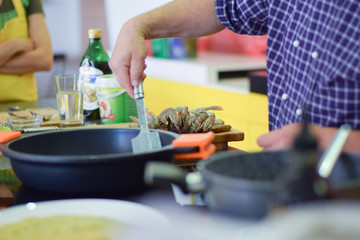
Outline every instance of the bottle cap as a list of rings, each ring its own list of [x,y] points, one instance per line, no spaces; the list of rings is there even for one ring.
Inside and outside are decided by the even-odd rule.
[[[100,29],[90,29],[89,28],[88,33],[89,38],[101,38],[102,36],[102,30]]]

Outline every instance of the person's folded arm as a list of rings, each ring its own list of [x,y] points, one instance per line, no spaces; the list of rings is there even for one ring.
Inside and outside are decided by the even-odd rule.
[[[16,55],[22,52],[29,51],[33,49],[33,43],[31,39],[23,38],[15,38],[0,44],[0,67]]]
[[[34,46],[33,50],[21,52],[10,58],[7,62],[0,66],[0,73],[11,73],[18,74],[41,71],[47,71],[51,70],[53,62],[53,56],[50,37],[49,35],[44,17],[44,15],[40,13],[36,13],[29,16],[29,34]]]

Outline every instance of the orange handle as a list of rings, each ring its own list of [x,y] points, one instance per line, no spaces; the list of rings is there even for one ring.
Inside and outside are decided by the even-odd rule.
[[[17,138],[21,136],[21,132],[19,131],[0,131],[0,143],[5,143],[13,139]]]
[[[188,134],[181,134],[179,138],[175,139],[172,143],[175,148],[180,147],[198,147],[199,151],[198,152],[190,153],[185,153],[175,154],[174,158],[179,159],[197,159],[199,158],[206,159],[214,153],[216,149],[215,145],[211,143],[214,138],[214,132],[211,131],[206,133]]]
[[[13,139],[17,138],[21,136],[21,132],[19,131],[0,131],[0,143],[5,143]],[[2,153],[0,150],[0,155],[1,157]]]

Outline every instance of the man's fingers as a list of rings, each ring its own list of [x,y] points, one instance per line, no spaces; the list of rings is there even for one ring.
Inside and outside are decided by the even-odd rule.
[[[124,54],[120,54],[123,52],[119,51],[115,51],[110,59],[110,67],[117,80],[122,88],[124,88],[131,97],[134,98],[133,89],[133,87],[130,81],[130,66],[129,68],[130,63],[130,59],[129,55]]]
[[[143,73],[141,79],[141,81],[144,81],[147,76],[145,73]]]
[[[260,147],[264,148],[268,148],[269,147],[273,144],[271,135],[269,134],[264,134],[260,136],[257,139],[257,143]]]
[[[146,67],[146,65],[144,61],[144,58],[136,57],[132,57],[130,67],[130,79],[133,86],[137,86],[139,85],[141,81],[143,81],[144,70]]]
[[[269,133],[262,135],[257,139],[257,143],[259,146],[264,148],[264,150],[282,150],[291,148],[293,145],[294,138],[299,134],[302,125],[298,123],[294,123],[294,124],[285,125],[284,127],[269,132]]]
[[[257,144],[265,150],[280,150],[287,149],[292,146],[291,145],[292,139],[288,139],[286,135],[282,132],[277,130],[276,130],[260,136],[259,136],[257,140]]]
[[[134,98],[133,87],[133,86],[130,81],[130,71],[128,66],[120,66],[119,67],[115,67],[111,68],[114,69],[113,72],[114,73],[116,78],[120,85],[120,86],[126,90],[130,97]]]

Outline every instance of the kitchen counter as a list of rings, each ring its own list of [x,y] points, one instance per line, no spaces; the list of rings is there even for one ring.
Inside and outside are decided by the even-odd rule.
[[[0,112],[7,112],[9,106],[14,107],[18,107],[21,109],[28,109],[26,108],[33,109],[49,109],[47,108],[53,109],[57,109],[57,102],[56,98],[42,98],[37,101],[23,102],[14,102],[0,103]],[[98,124],[100,123],[100,120],[96,120],[94,121],[89,121],[85,122],[85,125]]]
[[[177,190],[176,198],[173,189],[170,185],[164,188],[149,187],[144,190],[137,192],[129,192],[118,194],[62,194],[53,192],[43,191],[31,188],[22,184],[12,171],[10,162],[8,158],[4,156],[0,156],[0,209],[3,209],[30,202],[39,202],[53,200],[66,199],[91,198],[114,199],[129,201],[134,202],[148,206],[158,211],[170,219],[178,227],[176,231],[181,229],[181,235],[190,235],[186,237],[190,239],[200,234],[200,238],[196,237],[197,240],[203,238],[210,239],[215,236],[224,236],[224,232],[230,226],[237,226],[232,229],[238,231],[239,224],[244,227],[246,226],[253,227],[255,224],[240,220],[234,220],[231,218],[220,216],[210,211],[205,206],[185,204],[184,201],[179,200],[179,196],[186,200],[188,196],[183,194]],[[21,108],[57,108],[56,99],[40,99],[39,101],[33,102],[27,102],[5,103],[0,104],[0,111],[7,111],[7,106],[18,106]],[[208,227],[213,224],[217,226],[216,232],[210,233]],[[226,227],[219,227],[229,221]],[[199,232],[194,232],[195,227]],[[108,184],[120,184],[110,182]]]
[[[316,238],[321,234],[337,236],[331,239],[343,239],[341,233],[332,231],[335,226],[346,234],[359,237],[360,224],[352,219],[357,218],[360,213],[360,204],[356,202],[339,206],[335,203],[307,207],[302,210],[302,206],[294,211],[284,209],[280,212],[273,212],[266,218],[259,221],[252,221],[219,214],[209,210],[206,206],[185,204],[184,201],[179,201],[179,195],[184,198],[188,197],[170,186],[163,188],[148,188],[142,191],[113,194],[63,194],[33,189],[22,184],[16,177],[12,171],[9,159],[4,156],[0,156],[0,208],[6,208],[30,202],[38,202],[62,199],[95,198],[124,200],[134,202],[151,207],[161,213],[170,220],[173,228],[158,230],[167,233],[161,239],[192,239],[200,240],[225,239],[229,240],[246,239],[272,239],[277,240],[310,238],[315,239],[329,239],[327,238]],[[29,103],[16,103],[19,107],[43,108],[56,106],[56,99],[43,99],[37,102]],[[0,111],[6,111],[9,104],[0,104]],[[112,185],[120,183],[108,182]],[[321,229],[320,233],[315,229]]]
[[[16,177],[11,169],[9,159],[4,156],[0,156],[0,210],[14,206],[31,202],[37,203],[44,201],[70,199],[84,199],[89,198],[112,199],[135,202],[153,208],[168,218],[176,228],[165,234],[171,234],[172,239],[203,239],[214,239],[229,233],[233,231],[238,233],[238,227],[245,228],[252,228],[257,225],[250,222],[239,220],[235,220],[231,218],[220,216],[208,210],[205,206],[189,205],[180,205],[174,195],[173,188],[170,186],[162,188],[150,188],[137,192],[129,192],[118,194],[65,194],[39,190],[23,185]],[[108,182],[112,185],[122,183]],[[161,229],[161,231],[170,231],[169,229]],[[183,197],[186,198],[185,194]]]
[[[16,102],[0,103],[0,112],[8,111],[8,106],[12,106],[13,107],[17,106],[23,109],[24,108],[52,108],[57,109],[57,105],[56,98],[46,98],[42,99],[37,100],[39,101],[21,102]]]
[[[181,205],[176,201],[171,187],[167,188],[150,188],[142,192],[137,192],[118,195],[114,194],[110,195],[99,195],[95,194],[91,195],[68,195],[41,191],[30,188],[23,185],[7,170],[0,170],[0,213],[2,208],[6,208],[30,202],[37,202],[64,199],[95,198],[124,200],[138,203],[152,208],[165,216],[171,222],[172,229],[158,229],[164,236],[155,239],[182,239],[195,240],[228,239],[238,239],[249,235],[248,239],[253,235],[258,235],[260,229],[263,233],[268,228],[261,222],[253,222],[220,215],[212,212],[203,206]],[[4,163],[5,159],[1,157],[0,162]],[[112,185],[117,183],[108,183]]]
[[[129,193],[125,195],[65,195],[35,190],[24,186],[9,173],[6,180],[3,175],[4,170],[0,170],[0,206],[5,207],[31,202],[37,202],[60,199],[91,198],[117,199],[139,203],[152,208],[165,216],[171,222],[171,228],[163,228],[156,231],[161,236],[140,236],[145,239],[151,239],[164,240],[168,239],[179,240],[213,240],[217,239],[236,240],[244,239],[251,240],[256,240],[260,239],[267,240],[312,239],[358,239],[360,235],[360,224],[357,217],[360,213],[360,206],[358,202],[342,202],[338,203],[306,205],[273,214],[267,218],[257,222],[234,218],[228,216],[220,215],[210,211],[205,207],[187,205],[182,206],[176,202],[171,188],[159,189],[149,189],[140,193]],[[4,186],[8,187],[14,196],[12,203],[6,192]],[[0,162],[4,162],[4,158],[0,158]]]

